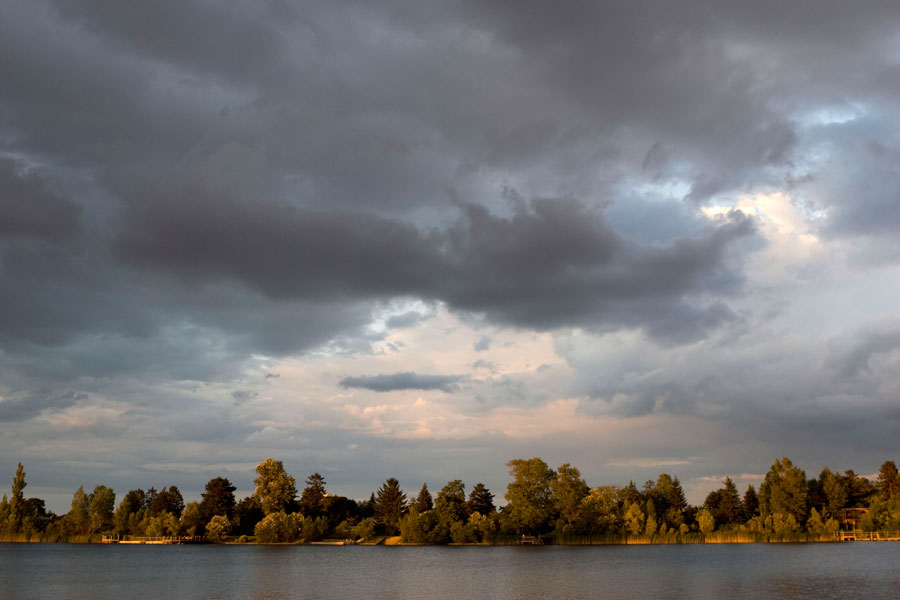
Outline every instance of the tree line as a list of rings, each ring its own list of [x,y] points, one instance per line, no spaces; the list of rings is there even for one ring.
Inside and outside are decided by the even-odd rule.
[[[25,469],[20,462],[13,478],[12,494],[0,500],[0,539],[80,540],[99,535],[142,536],[206,535],[211,542],[232,539],[265,543],[315,541],[329,537],[367,539],[379,535],[399,535],[407,543],[496,543],[499,538],[524,535],[550,536],[559,541],[581,537],[606,538],[641,536],[651,539],[718,532],[784,535],[804,533],[825,538],[840,529],[845,508],[859,508],[859,529],[900,531],[900,475],[894,460],[883,463],[874,482],[849,470],[839,474],[826,468],[814,479],[786,458],[776,459],[757,490],[752,484],[741,494],[729,476],[697,506],[689,505],[679,479],[665,472],[643,484],[589,486],[576,468],[567,463],[553,470],[540,458],[514,459],[507,463],[511,480],[504,495],[505,506],[496,507],[493,493],[479,482],[468,493],[462,480],[451,480],[433,496],[425,483],[414,498],[407,495],[392,476],[364,502],[328,493],[323,475],[311,473],[299,494],[295,477],[287,473],[281,461],[270,458],[257,465],[253,495],[237,501],[234,486],[226,477],[209,479],[199,502],[186,503],[177,486],[129,490],[116,506],[114,490],[101,484],[88,493],[81,487],[74,493],[70,511],[63,515],[52,514],[41,499],[25,497]]]

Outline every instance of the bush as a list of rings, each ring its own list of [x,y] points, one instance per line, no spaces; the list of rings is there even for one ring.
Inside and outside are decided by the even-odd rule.
[[[231,524],[225,515],[217,515],[212,517],[206,527],[207,537],[210,541],[217,543],[224,541],[229,534],[231,529]]]
[[[300,536],[302,517],[297,514],[287,514],[282,511],[271,513],[263,518],[256,526],[254,532],[258,542],[263,543],[277,543],[292,542],[298,540]]]

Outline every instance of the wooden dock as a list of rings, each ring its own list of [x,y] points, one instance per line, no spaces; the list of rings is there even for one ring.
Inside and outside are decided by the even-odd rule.
[[[208,543],[206,536],[131,536],[133,535],[120,536],[116,535],[112,536],[103,535],[101,542],[105,544],[152,544],[157,545],[180,544],[197,544]]]
[[[526,546],[524,545],[534,546],[539,545],[543,545],[543,541],[541,536],[530,536],[522,535],[517,541],[517,545]]]
[[[900,541],[900,532],[887,532],[853,530],[849,531],[838,531],[839,540],[843,542],[850,541]]]

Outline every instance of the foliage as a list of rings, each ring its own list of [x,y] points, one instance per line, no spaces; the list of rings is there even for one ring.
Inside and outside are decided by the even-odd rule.
[[[13,480],[11,492],[11,496],[9,500],[8,509],[9,513],[7,517],[7,531],[14,534],[22,531],[23,521],[25,517],[25,506],[24,489],[27,485],[25,478],[25,473],[23,465],[19,461]]]
[[[801,523],[806,517],[807,482],[804,471],[794,466],[788,458],[776,459],[761,485],[759,494],[761,514],[767,517],[775,515],[777,522],[786,522],[787,517],[792,517],[795,523]]]
[[[203,535],[204,529],[204,521],[200,507],[199,502],[190,502],[185,507],[180,519],[180,530],[183,535],[194,536]]]
[[[89,498],[88,507],[88,513],[91,532],[98,533],[110,531],[113,527],[113,520],[115,504],[115,494],[113,490],[103,485],[97,485]]]
[[[230,533],[231,529],[231,524],[226,516],[220,514],[212,517],[206,526],[206,535],[209,540],[216,543],[223,542]]]
[[[374,520],[367,518],[363,520],[352,529],[352,534],[359,539],[368,540],[374,536],[375,526]]]
[[[554,510],[554,501],[550,483],[556,478],[556,474],[539,457],[530,459],[515,459],[506,463],[513,481],[509,484],[505,496],[507,504],[503,512],[508,527],[516,533],[539,533],[546,529]]]
[[[297,493],[295,478],[284,471],[283,462],[268,458],[256,467],[257,477],[252,481],[256,487],[254,495],[257,499],[262,510],[267,515],[284,511],[287,506],[295,497]]]
[[[421,513],[423,513],[433,509],[434,507],[433,499],[427,487],[427,483],[423,483],[422,487],[414,503],[416,509]]]
[[[375,522],[381,527],[386,535],[395,535],[398,530],[400,518],[406,505],[406,494],[400,489],[398,480],[394,478],[388,478],[381,488],[376,492],[374,511]]]
[[[269,513],[260,521],[255,526],[254,533],[257,539],[261,543],[281,543],[297,541],[300,537],[302,522],[302,518],[298,513],[287,514],[283,511]]]
[[[489,515],[495,511],[495,506],[493,501],[494,496],[484,484],[479,482],[473,488],[468,497],[468,508],[470,513],[479,513],[482,515]]]
[[[151,537],[170,536],[178,535],[180,527],[179,521],[175,515],[167,511],[163,511],[154,516],[150,517],[148,525],[146,527],[146,535]]]
[[[204,520],[208,522],[213,516],[222,515],[229,519],[232,518],[234,509],[236,503],[234,493],[237,490],[227,478],[217,477],[209,480],[206,484],[205,489],[201,496],[200,511]]]
[[[894,461],[885,461],[881,466],[877,478],[877,487],[883,499],[890,500],[900,497],[900,473]]]
[[[582,502],[589,493],[589,488],[582,478],[579,470],[567,463],[558,467],[556,476],[549,483],[555,502],[555,511],[559,513],[566,526],[572,531],[580,519],[580,510]]]
[[[712,532],[715,528],[715,519],[712,513],[709,509],[704,508],[698,513],[697,520],[701,533],[706,534]]]
[[[306,486],[300,496],[300,511],[306,515],[322,515],[325,511],[326,482],[323,476],[316,471],[308,477],[306,481]]]
[[[723,487],[708,494],[704,503],[704,507],[710,511],[716,522],[725,525],[739,523],[744,520],[743,518],[744,510],[736,486],[730,477],[726,477],[723,483]]]

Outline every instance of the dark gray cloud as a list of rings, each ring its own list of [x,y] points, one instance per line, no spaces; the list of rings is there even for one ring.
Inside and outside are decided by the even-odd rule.
[[[38,173],[28,171],[24,165],[12,159],[0,157],[0,232],[0,236],[23,236],[41,238],[51,240],[59,240],[72,236],[77,231],[80,211],[79,207],[55,194]]]
[[[412,372],[403,372],[391,374],[382,374],[371,376],[346,377],[340,381],[340,385],[345,388],[360,388],[378,392],[385,392],[407,390],[438,390],[450,393],[455,392],[458,388],[458,384],[465,379],[462,375],[441,375],[419,374]]]
[[[136,5],[88,0],[35,0],[0,5],[0,386],[2,414],[15,421],[74,406],[70,393],[113,399],[133,408],[120,421],[100,419],[71,438],[87,449],[94,434],[139,430],[149,440],[158,424],[173,431],[181,409],[223,384],[222,405],[238,411],[232,391],[258,393],[240,380],[248,371],[277,369],[277,359],[312,352],[369,356],[386,337],[378,316],[397,299],[420,301],[490,325],[555,332],[572,327],[598,334],[636,330],[640,341],[601,355],[570,356],[573,393],[584,395],[587,412],[641,415],[664,412],[757,422],[756,432],[813,442],[794,430],[827,429],[845,420],[864,432],[859,405],[882,417],[875,437],[855,436],[860,445],[889,445],[891,376],[884,363],[897,353],[894,333],[858,326],[871,309],[822,311],[831,341],[768,326],[774,319],[791,320],[795,289],[754,281],[744,267],[763,246],[764,227],[739,213],[709,220],[699,209],[763,192],[784,191],[821,241],[852,249],[854,262],[797,266],[810,290],[842,268],[862,277],[897,266],[900,217],[898,62],[900,7],[894,0],[725,3],[706,0],[553,4],[528,0],[387,1],[378,3],[161,1]],[[485,406],[541,403],[551,392],[511,378],[478,388]],[[204,436],[208,443],[242,441],[267,427],[228,413]],[[464,349],[503,371],[494,346],[469,339]],[[429,326],[416,311],[386,319],[386,330]],[[166,454],[150,444],[127,464],[163,463]],[[299,427],[290,440],[270,431],[253,442],[262,453],[271,433],[284,450],[298,443]],[[147,391],[183,385],[202,390],[185,395]],[[667,351],[672,367],[647,355]],[[215,412],[222,407],[207,398],[199,409]],[[186,425],[172,439],[191,438]]]
[[[0,422],[8,422],[25,421],[43,412],[63,409],[90,398],[86,394],[70,390],[64,393],[42,392],[32,392],[9,398],[0,398]]]

